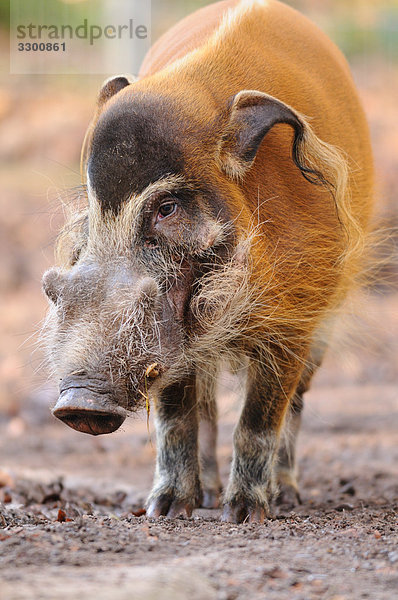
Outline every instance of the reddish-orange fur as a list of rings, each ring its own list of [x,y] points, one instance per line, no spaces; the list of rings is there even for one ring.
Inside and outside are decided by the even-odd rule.
[[[344,232],[349,236],[364,236],[368,227],[372,202],[373,168],[367,123],[346,61],[334,44],[303,15],[275,0],[270,0],[265,8],[258,6],[249,10],[231,30],[220,37],[220,43],[214,43],[211,37],[226,9],[237,5],[237,1],[225,1],[207,7],[181,21],[156,43],[142,66],[139,81],[121,92],[127,96],[137,90],[150,90],[168,96],[179,103],[182,111],[198,124],[209,123],[224,106],[228,98],[242,89],[256,89],[276,97],[308,117],[310,124],[318,137],[340,149],[347,160],[350,172],[348,209],[359,228]],[[253,286],[262,291],[265,306],[272,268],[272,302],[279,302],[276,312],[280,326],[296,327],[301,336],[300,344],[309,339],[328,309],[334,308],[343,298],[359,270],[358,255],[345,265],[345,277],[339,258],[347,241],[338,221],[334,204],[326,199],[328,192],[307,182],[292,162],[290,153],[292,134],[291,127],[278,124],[264,139],[253,166],[240,184],[228,180],[217,168],[203,148],[187,148],[195,177],[209,172],[227,192],[231,209],[243,234],[260,222],[261,239],[251,249]],[[261,336],[262,314],[256,314],[252,325]],[[276,287],[278,301],[273,295]]]
[[[265,495],[272,492],[272,472],[277,444],[271,435],[278,436],[290,401],[298,386],[302,394],[321,359],[320,349],[326,340],[319,333],[358,279],[372,209],[373,189],[373,166],[367,123],[346,61],[334,44],[310,21],[289,7],[275,0],[248,2],[226,0],[200,10],[177,24],[156,43],[144,62],[138,80],[124,88],[104,103],[100,99],[93,125],[102,111],[121,101],[132,100],[139,91],[168,99],[195,131],[203,131],[202,139],[186,136],[182,141],[185,159],[184,176],[193,181],[211,180],[227,203],[241,247],[224,272],[226,288],[232,280],[239,288],[236,294],[232,288],[229,307],[217,305],[214,320],[208,319],[209,337],[203,336],[193,350],[211,363],[212,341],[222,342],[221,318],[237,299],[234,314],[243,316],[235,321],[239,336],[239,352],[250,356],[249,379],[256,389],[258,365],[270,374],[263,409],[252,392],[265,429],[271,434],[256,447],[255,437],[247,435],[245,409],[235,436],[236,456],[242,455],[253,437],[253,453],[270,457],[263,471],[268,473],[261,482]],[[242,90],[256,90],[278,99],[293,109],[318,139],[338,149],[337,158],[332,151],[322,158],[322,144],[312,146],[307,158],[316,160],[333,174],[323,173],[333,187],[315,185],[306,180],[292,160],[292,127],[286,124],[275,125],[263,139],[252,166],[244,173],[230,165],[226,169],[227,151],[220,140],[228,125],[227,101]],[[226,518],[234,520],[237,515],[228,512],[238,503],[238,485],[232,477],[226,496],[227,509]],[[247,487],[247,495],[253,506],[266,508],[267,502],[252,481]],[[210,279],[202,289],[203,298],[210,297],[209,307],[218,283]],[[347,165],[349,171],[348,186],[338,186],[339,170],[343,172]],[[237,9],[223,25],[222,20],[229,9]],[[89,134],[82,158],[89,151]]]
[[[273,0],[249,8],[214,42],[214,34],[227,10],[240,4],[235,0],[226,0],[201,9],[179,23],[158,40],[143,63],[138,81],[124,89],[106,103],[107,108],[121,97],[132,97],[141,90],[169,97],[197,127],[210,123],[224,108],[228,99],[242,89],[259,90],[277,98],[307,117],[313,130],[320,139],[338,147],[347,159],[350,172],[348,209],[357,229],[346,223],[342,229],[330,192],[305,180],[291,159],[292,129],[286,125],[277,125],[265,136],[252,167],[241,182],[232,181],[221,172],[215,160],[210,160],[220,132],[215,130],[213,139],[203,139],[203,147],[193,147],[188,139],[184,142],[192,174],[199,181],[202,174],[211,177],[225,193],[238,230],[245,237],[255,226],[261,235],[251,247],[252,284],[260,293],[264,306],[278,302],[272,324],[279,323],[279,333],[284,328],[299,340],[294,342],[295,352],[302,357],[306,355],[314,332],[329,310],[336,308],[360,270],[357,254],[343,267],[340,259],[349,236],[364,237],[369,223],[372,201],[373,168],[367,123],[346,61],[334,44],[305,17],[286,5]],[[260,307],[260,314],[253,314],[251,326],[260,337],[264,325]],[[271,270],[273,286],[269,281]],[[271,288],[268,300],[266,291]]]

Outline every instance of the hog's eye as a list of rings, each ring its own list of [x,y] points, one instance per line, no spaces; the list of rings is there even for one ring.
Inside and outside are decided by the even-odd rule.
[[[177,207],[177,203],[173,201],[169,201],[164,203],[159,207],[157,220],[159,220],[163,219],[172,215],[176,212]]]

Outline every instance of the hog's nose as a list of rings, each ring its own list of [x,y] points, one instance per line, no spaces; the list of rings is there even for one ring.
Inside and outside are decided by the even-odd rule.
[[[59,419],[72,428],[80,432],[95,435],[110,433],[117,430],[123,423],[127,415],[127,411],[122,407],[118,406],[112,398],[105,394],[97,394],[85,388],[71,388],[62,392],[52,412],[55,417]]]

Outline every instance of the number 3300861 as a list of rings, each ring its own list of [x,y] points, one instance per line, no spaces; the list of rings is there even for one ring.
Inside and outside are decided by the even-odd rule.
[[[18,43],[18,51],[22,52],[25,51],[30,52],[28,51],[38,52],[36,51],[45,52],[56,52],[60,51],[64,52],[66,49],[66,42],[60,43],[49,43],[51,42],[43,43],[45,42],[37,43],[32,43],[28,42],[24,43],[20,42],[22,43]]]

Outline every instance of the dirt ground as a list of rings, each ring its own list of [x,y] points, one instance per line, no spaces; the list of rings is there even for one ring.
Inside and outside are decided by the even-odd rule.
[[[375,342],[370,335],[361,351],[361,360],[350,350],[331,353],[308,394],[299,449],[302,506],[275,506],[273,517],[263,525],[235,525],[219,523],[217,510],[196,509],[191,519],[170,521],[162,517],[158,522],[140,516],[151,481],[154,463],[153,430],[148,434],[145,417],[128,423],[121,432],[95,439],[73,431],[49,418],[46,402],[38,401],[13,419],[4,422],[0,431],[0,449],[2,460],[0,499],[0,596],[2,600],[83,598],[148,600],[154,598],[220,600],[247,599],[395,599],[398,586],[398,393],[395,374],[398,325],[395,297],[368,300],[396,329],[385,332],[383,350],[375,360]],[[219,452],[223,481],[228,477],[232,430],[239,411],[239,383],[226,374],[220,387],[220,429]]]

